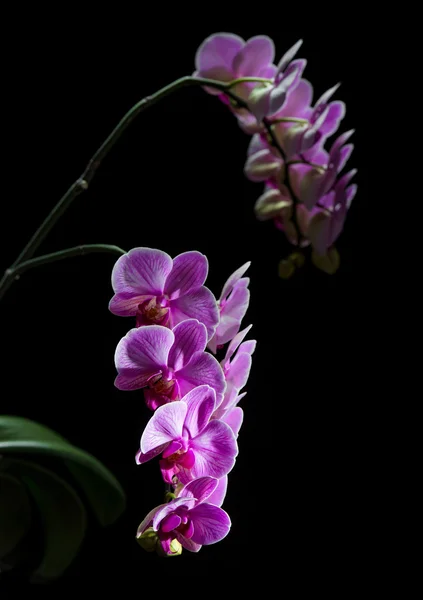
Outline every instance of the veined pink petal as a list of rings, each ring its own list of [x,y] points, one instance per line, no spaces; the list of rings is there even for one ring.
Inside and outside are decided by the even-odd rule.
[[[206,327],[196,319],[188,319],[181,322],[173,328],[174,338],[174,342],[169,352],[168,359],[168,364],[172,369],[176,371],[180,370],[183,366],[189,362],[194,354],[199,351],[204,351],[207,341],[207,334]]]
[[[209,502],[209,497],[214,494],[220,481],[215,478],[206,476],[205,477],[201,477],[191,481],[182,488],[178,494],[178,497],[187,497],[195,499],[195,505],[207,501]]]
[[[202,503],[191,509],[189,514],[194,526],[194,533],[191,539],[198,544],[207,545],[215,543],[223,539],[228,534],[231,524],[230,518],[224,510],[217,506],[207,503]]]
[[[141,440],[140,447],[143,454],[148,453],[159,446],[170,442],[182,436],[184,422],[187,411],[187,406],[185,402],[179,401],[175,401],[157,408],[157,409],[147,424],[142,435]]]
[[[224,499],[226,495],[228,482],[228,476],[226,475],[218,480],[217,486],[215,490],[207,499],[207,503],[215,505],[220,507],[223,503]]]
[[[192,539],[188,539],[179,532],[177,531],[174,533],[176,534],[176,538],[186,550],[193,552],[197,552],[201,549],[202,545],[200,544],[195,543]]]
[[[180,390],[182,396],[186,395],[192,389],[203,384],[208,385],[214,389],[216,393],[216,403],[218,405],[222,401],[225,388],[225,381],[223,372],[217,360],[211,354],[204,352],[196,352],[188,364],[187,364],[176,374]]]
[[[135,293],[141,295],[145,295],[150,294],[156,296],[161,295],[163,291],[166,279],[172,268],[172,259],[168,254],[160,250],[142,247],[132,249],[126,254],[119,258],[115,264],[112,273],[112,285],[115,293]]]
[[[114,295],[109,303],[109,310],[114,314],[118,316],[135,316],[137,312],[139,304],[154,297],[155,296],[149,295],[138,295],[134,293],[127,292],[123,292]]]
[[[239,330],[240,324],[248,308],[250,296],[249,290],[241,278],[234,288],[232,293],[221,311],[221,318],[218,326],[216,330],[217,344],[225,344],[233,338]]]
[[[179,497],[172,500],[168,503],[164,505],[161,505],[160,509],[155,513],[152,526],[155,531],[158,531],[161,521],[167,516],[179,508],[183,507],[189,510],[194,507],[196,501],[192,498],[187,498]]]
[[[118,388],[127,390],[140,388],[145,386],[149,378],[166,368],[167,361],[169,350],[172,345],[174,340],[174,336],[173,332],[164,327],[153,325],[140,328],[135,328],[130,330],[125,337],[120,340],[116,349],[115,356],[115,364],[118,372],[118,376],[115,383]]]
[[[188,431],[190,438],[194,438],[206,427],[215,408],[216,396],[215,392],[209,385],[202,385],[195,388],[181,399],[187,404],[188,408],[184,424],[185,429]]]
[[[216,300],[212,292],[207,287],[203,286],[173,300],[170,301],[173,325],[174,326],[184,320],[191,318],[196,319],[205,325],[207,332],[207,338],[210,339],[214,334],[219,318],[219,312]]]
[[[170,299],[175,299],[188,293],[189,292],[202,286],[206,279],[208,271],[208,261],[206,256],[196,251],[191,251],[180,254],[173,259],[173,267],[165,282],[164,290]]]
[[[214,477],[219,478],[225,475],[233,468],[238,449],[235,437],[231,429],[227,424],[217,420],[212,420],[198,436],[191,441],[190,445],[195,454],[195,463],[188,474],[181,470],[179,480],[184,483],[191,479],[208,475]]]
[[[141,452],[141,450],[138,451],[135,458],[136,464],[143,464],[148,461],[151,460],[160,454],[168,447],[168,443],[165,443],[159,446],[158,446],[149,452],[145,453],[145,454]]]
[[[165,507],[167,506],[167,504],[163,504],[156,507],[149,512],[138,527],[136,537],[140,537],[145,530],[152,525],[153,521],[155,515]]]

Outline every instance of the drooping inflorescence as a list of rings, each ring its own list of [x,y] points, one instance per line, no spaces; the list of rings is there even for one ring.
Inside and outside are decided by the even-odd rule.
[[[264,190],[255,203],[255,213],[258,220],[273,220],[277,228],[283,232],[290,243],[300,249],[311,245],[313,264],[328,273],[333,274],[339,266],[339,256],[334,244],[343,229],[348,210],[358,188],[350,182],[356,173],[355,168],[345,174],[341,173],[353,149],[353,145],[347,143],[354,130],[344,133],[332,142],[328,150],[324,147],[326,142],[337,130],[345,114],[346,108],[343,102],[331,99],[340,85],[335,85],[313,103],[313,86],[302,76],[307,60],[294,58],[302,43],[301,39],[283,55],[278,64],[274,64],[275,50],[273,41],[267,36],[259,35],[245,41],[239,36],[228,33],[217,33],[207,38],[198,49],[195,58],[196,76],[232,83],[230,96],[223,91],[205,87],[206,91],[215,95],[228,106],[245,132],[252,135],[244,170],[246,177],[252,181],[264,183]],[[291,256],[297,259],[281,262],[280,276],[290,276],[299,264],[297,251]]]
[[[112,313],[135,318],[135,325],[118,344],[115,355],[117,374],[115,384],[121,391],[142,390],[147,407],[154,411],[142,434],[136,460],[138,465],[157,458],[164,482],[174,489],[169,495],[170,501],[153,509],[139,526],[137,536],[139,543],[146,549],[168,556],[179,555],[183,548],[196,552],[204,545],[215,543],[227,535],[231,524],[229,516],[221,507],[226,493],[228,474],[234,466],[238,450],[237,439],[243,418],[243,409],[237,405],[246,394],[241,392],[247,382],[256,341],[244,339],[251,327],[238,331],[249,304],[248,278],[243,276],[250,263],[245,264],[229,277],[218,300],[204,284],[208,271],[208,260],[200,252],[186,252],[173,259],[163,251],[149,248],[135,248],[118,259],[112,273],[112,283],[115,294],[108,305]],[[223,347],[228,344],[223,360],[219,363],[214,354]]]

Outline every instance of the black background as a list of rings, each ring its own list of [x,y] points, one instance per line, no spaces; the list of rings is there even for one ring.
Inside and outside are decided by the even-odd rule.
[[[93,521],[79,556],[63,578],[49,587],[52,591],[83,583],[91,589],[101,584],[151,586],[151,574],[167,578],[170,592],[174,576],[227,573],[228,577],[301,589],[303,585],[351,587],[357,575],[370,568],[363,528],[367,501],[363,465],[369,427],[367,399],[362,391],[373,342],[368,326],[369,290],[367,222],[371,204],[367,191],[367,134],[363,90],[373,75],[361,67],[366,56],[373,54],[369,23],[357,19],[335,26],[324,13],[295,18],[284,14],[257,20],[252,12],[243,22],[197,14],[185,19],[157,6],[149,16],[117,13],[109,21],[87,20],[74,13],[35,15],[26,15],[26,26],[16,26],[5,72],[10,108],[3,120],[13,129],[8,141],[7,180],[12,184],[2,200],[2,268],[7,268],[56,201],[83,170],[91,155],[127,110],[142,97],[194,70],[194,53],[204,38],[217,31],[230,31],[245,38],[264,33],[275,39],[277,59],[301,36],[305,42],[298,55],[309,60],[304,76],[314,84],[315,99],[339,80],[343,83],[335,98],[345,100],[348,110],[340,131],[355,127],[355,150],[348,166],[358,168],[358,192],[337,245],[343,265],[333,278],[308,265],[288,282],[277,278],[277,264],[291,249],[271,223],[257,223],[252,208],[263,186],[246,181],[242,171],[249,139],[222,104],[196,87],[180,91],[143,113],[130,127],[101,166],[89,190],[80,195],[39,249],[39,255],[84,243],[112,243],[127,249],[141,245],[163,249],[172,256],[195,248],[209,257],[208,285],[218,296],[225,279],[239,266],[250,259],[251,301],[243,326],[253,323],[251,334],[258,342],[243,407],[245,416],[239,439],[240,454],[230,477],[225,507],[234,523],[228,537],[217,545],[168,561],[146,553],[134,541],[137,525],[151,508],[161,502],[163,489],[157,463],[136,467],[134,457],[142,430],[150,415],[140,394],[115,390],[113,354],[118,341],[133,324],[108,312],[113,255],[92,255],[45,266],[24,274],[3,298],[1,311],[3,391],[0,412],[24,416],[45,424],[101,460],[118,477],[128,495],[128,509],[116,524],[102,531]],[[12,595],[21,582],[13,581],[7,588]]]

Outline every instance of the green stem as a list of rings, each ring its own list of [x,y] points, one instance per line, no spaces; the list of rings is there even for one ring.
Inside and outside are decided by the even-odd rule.
[[[77,196],[87,189],[102,161],[134,119],[142,112],[175,91],[188,86],[208,86],[221,90],[236,101],[241,106],[247,107],[245,102],[240,99],[229,90],[232,82],[226,83],[210,79],[187,76],[175,81],[141,100],[130,109],[103,143],[93,155],[83,173],[69,188],[33,235],[12,265],[5,273],[0,282],[0,300],[15,279],[9,275],[16,266],[32,257],[42,242],[59,219]]]
[[[299,204],[299,200],[296,197],[290,184],[288,163],[287,162],[285,153],[272,129],[272,123],[268,119],[264,118],[262,123],[264,124],[273,144],[279,152],[286,166],[286,175],[285,184],[291,196],[292,200],[294,204],[292,214],[292,222],[295,228],[297,235],[298,243],[298,247],[300,247],[301,237],[301,232],[299,227],[297,218],[296,213],[296,205]]]
[[[124,255],[126,251],[114,245],[100,244],[90,244],[88,245],[82,245],[40,256],[23,262],[11,267],[6,271],[5,276],[11,279],[15,279],[24,272],[31,268],[54,262],[68,258],[77,256],[81,256],[92,253],[108,253]],[[4,291],[0,290],[0,299]]]

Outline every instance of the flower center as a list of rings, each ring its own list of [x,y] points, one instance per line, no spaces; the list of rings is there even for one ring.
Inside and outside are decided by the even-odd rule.
[[[166,305],[166,300],[160,301],[157,297],[153,297],[142,302],[138,305],[138,309],[136,315],[136,326],[139,327],[143,325],[156,324],[164,326],[167,326],[170,316],[169,309]]]
[[[166,379],[162,374],[158,374],[150,379],[148,383],[150,388],[157,394],[166,396],[171,397],[175,386],[175,380],[171,379]]]

